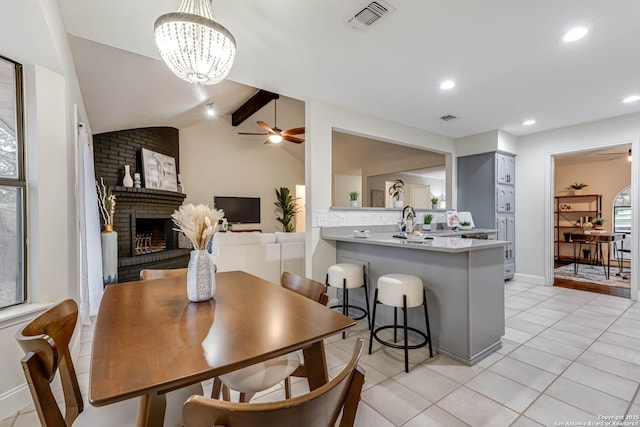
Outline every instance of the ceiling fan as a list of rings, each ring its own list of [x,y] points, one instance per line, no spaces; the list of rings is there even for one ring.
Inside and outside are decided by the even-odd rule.
[[[629,161],[631,161],[632,157],[632,151],[630,148],[628,151],[618,152],[614,152],[596,153],[597,156],[606,156],[610,158],[607,160],[613,160],[617,158],[624,156],[622,155],[626,156]]]
[[[305,134],[305,127],[292,128],[284,131],[277,127],[277,100],[274,100],[274,126],[272,127],[261,121],[257,121],[257,124],[267,132],[264,133],[239,132],[238,135],[269,135],[264,143],[267,144],[279,143],[283,140],[299,144],[304,142],[304,138],[293,136],[294,135]]]

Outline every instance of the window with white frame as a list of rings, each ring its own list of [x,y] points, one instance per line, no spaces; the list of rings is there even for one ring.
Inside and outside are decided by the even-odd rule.
[[[25,302],[26,298],[26,279],[25,250],[26,234],[25,230],[26,208],[26,183],[24,163],[24,134],[22,65],[0,55],[0,309]]]
[[[631,187],[629,186],[619,192],[615,199],[613,209],[614,209],[613,216],[614,222],[613,227],[613,231],[617,233],[631,233]]]

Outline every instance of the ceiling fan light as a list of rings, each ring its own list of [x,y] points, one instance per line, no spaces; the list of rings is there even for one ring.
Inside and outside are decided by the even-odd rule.
[[[236,43],[234,37],[225,27],[213,20],[213,12],[210,0],[182,0],[178,12],[162,15],[155,21],[155,40],[161,56],[167,66],[177,77],[188,82],[207,85],[220,83],[227,76],[232,66],[236,53]]]
[[[216,113],[213,103],[208,103],[206,109],[206,113],[208,117],[215,117]]]
[[[628,155],[627,160],[630,162],[632,162],[633,158],[632,155],[632,151],[630,148],[628,151]]]
[[[272,143],[278,143],[282,142],[283,138],[280,134],[272,134],[268,136],[268,140]]]

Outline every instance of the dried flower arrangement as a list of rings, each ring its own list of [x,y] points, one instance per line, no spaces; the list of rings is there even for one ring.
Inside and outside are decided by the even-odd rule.
[[[105,224],[113,224],[116,202],[116,197],[113,193],[110,187],[107,187],[104,182],[101,176],[100,182],[96,181],[96,187],[97,189],[100,212]]]
[[[190,240],[195,250],[205,250],[214,233],[219,220],[225,216],[223,210],[215,210],[206,205],[200,204],[196,206],[190,203],[182,206],[171,215],[176,228],[173,230],[181,232]]]

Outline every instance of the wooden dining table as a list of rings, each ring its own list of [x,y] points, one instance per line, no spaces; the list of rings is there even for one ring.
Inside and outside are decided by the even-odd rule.
[[[99,308],[95,326],[91,359],[89,401],[93,406],[101,406],[136,397],[140,397],[137,426],[162,426],[166,392],[205,380],[303,348],[310,389],[313,390],[328,382],[328,377],[323,340],[354,325],[354,320],[278,285],[241,271],[216,273],[216,291],[212,300],[197,303],[189,302],[186,291],[186,278],[178,277],[116,284],[107,286]]]

